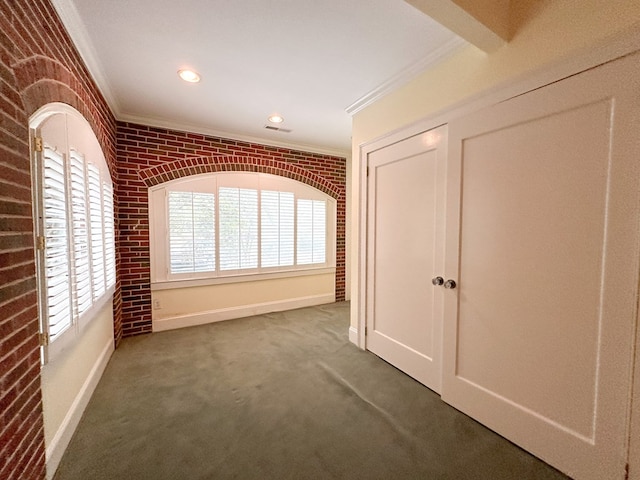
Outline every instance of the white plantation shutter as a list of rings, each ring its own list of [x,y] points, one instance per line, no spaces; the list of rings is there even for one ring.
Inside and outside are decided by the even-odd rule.
[[[169,227],[169,259],[171,273],[190,273],[215,271],[215,195],[211,193],[205,193],[170,191],[168,195]]]
[[[193,193],[193,214],[194,224],[193,228],[194,250],[194,272],[215,271],[216,267],[215,262],[215,195],[206,193]]]
[[[313,247],[312,243],[313,237],[313,200],[299,199],[297,202],[297,247],[296,251],[297,255],[297,264],[311,264],[313,259]]]
[[[64,157],[59,153],[49,148],[45,148],[43,154],[43,222],[45,242],[44,259],[44,271],[46,290],[46,312],[48,317],[49,337],[51,341],[72,325],[69,245],[67,227],[66,175],[64,161]]]
[[[168,197],[169,233],[169,247],[170,269],[171,273],[182,273],[193,272],[195,263],[194,254],[193,215],[193,193],[189,192],[169,192]]]
[[[250,189],[219,187],[219,215],[220,245],[219,250],[221,270],[231,270],[253,268],[258,268],[258,190]]]
[[[91,255],[90,261],[92,273],[93,293],[93,298],[95,302],[105,291],[104,239],[103,234],[103,218],[102,213],[103,205],[101,188],[100,173],[99,169],[95,165],[87,164],[88,180],[88,191],[90,219]]]
[[[104,216],[103,220],[104,230],[105,264],[106,285],[108,289],[115,284],[115,236],[114,213],[114,199],[112,182],[108,182],[103,182],[103,210]]]
[[[34,134],[33,171],[38,173],[34,176],[35,231],[37,236],[36,265],[41,331],[45,335],[40,358],[45,363],[64,350],[68,344],[80,338],[81,326],[96,317],[97,307],[103,308],[103,300],[110,294],[115,283],[115,239],[113,186],[106,162],[98,141],[90,127],[78,112],[67,106],[55,105],[53,113],[43,113],[30,125]],[[77,145],[82,145],[82,150],[76,150]]]
[[[297,265],[325,263],[326,259],[326,201],[320,200],[298,199],[297,204]]]
[[[149,189],[151,230],[156,232],[151,243],[151,257],[156,266],[152,270],[153,282],[175,281],[191,279],[234,277],[241,275],[278,274],[299,270],[329,268],[335,266],[335,251],[332,247],[335,237],[335,202],[327,195],[294,180],[261,173],[224,173],[201,174]]]
[[[261,267],[291,266],[294,262],[294,194],[290,192],[284,192],[264,190],[261,193]]]
[[[86,191],[87,189],[84,158],[80,153],[72,150],[70,154],[70,170],[72,229],[74,267],[76,315],[82,315],[92,304],[90,263],[88,210]]]
[[[43,213],[45,244],[44,261],[49,337],[51,341],[76,322],[115,281],[114,211],[113,204],[113,188],[111,182],[101,182],[100,170],[94,165],[85,163],[84,154],[70,149],[68,165],[64,163],[64,156],[45,146],[43,157]]]
[[[314,264],[325,263],[326,259],[326,207],[326,201],[313,200],[313,217],[312,228],[313,232],[312,251],[312,263]]]

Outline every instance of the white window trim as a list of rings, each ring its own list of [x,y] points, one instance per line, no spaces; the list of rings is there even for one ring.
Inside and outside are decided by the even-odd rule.
[[[180,287],[234,283],[336,272],[336,239],[337,203],[334,198],[304,183],[284,177],[259,172],[216,172],[189,176],[151,187],[148,192],[151,271],[151,290],[163,290]],[[266,190],[293,191],[297,199],[325,200],[327,204],[326,260],[324,264],[295,265],[284,267],[261,267],[257,269],[246,269],[219,271],[219,258],[216,258],[216,272],[180,274],[169,274],[168,229],[168,211],[166,197],[169,191],[186,191],[216,194],[216,209],[218,204],[217,188],[221,186]],[[219,228],[216,228],[216,236],[219,236]],[[216,248],[217,253],[219,242],[217,237]]]

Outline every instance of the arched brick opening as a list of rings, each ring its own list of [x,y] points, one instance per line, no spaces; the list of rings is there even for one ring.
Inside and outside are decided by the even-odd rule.
[[[149,187],[191,175],[230,171],[241,171],[265,173],[289,178],[309,185],[336,199],[340,198],[340,188],[321,176],[295,165],[289,163],[273,160],[263,160],[247,156],[222,156],[215,156],[186,159],[164,164],[139,171],[141,180]]]
[[[212,136],[203,134],[130,123],[118,122],[117,129],[119,226],[123,311],[123,335],[127,336],[150,332],[152,328],[148,189],[153,186],[190,175],[220,172],[256,172],[276,175],[296,180],[313,187],[336,199],[337,207],[336,246],[336,275],[335,292],[337,301],[345,300],[346,276],[346,158]]]
[[[40,108],[50,103],[57,102],[68,104],[80,112],[89,123],[99,142],[108,165],[114,186],[117,182],[117,171],[115,163],[114,140],[111,136],[115,130],[115,120],[110,112],[102,112],[102,115],[96,116],[94,107],[90,106],[97,103],[69,69],[57,61],[41,55],[35,55],[17,62],[13,65],[17,86],[24,106],[27,119]],[[122,304],[119,277],[117,273],[113,312],[114,324],[114,337],[117,344],[122,337]],[[118,236],[116,230],[116,272],[118,272],[119,257],[118,250]],[[105,124],[104,117],[111,119],[112,124]]]
[[[78,110],[89,123],[100,143],[114,178],[115,174],[115,156],[113,150],[113,139],[109,137],[108,131],[115,129],[115,121],[110,112],[100,112],[102,117],[110,117],[113,121],[113,125],[104,125],[103,121],[97,117],[94,106],[96,100],[76,78],[73,73],[62,64],[50,58],[39,55],[34,55],[18,62],[13,65],[18,88],[21,93],[27,115],[31,115],[42,106],[52,102],[59,102],[68,104]]]
[[[343,187],[335,184],[327,179],[297,165],[277,160],[267,160],[256,157],[236,155],[213,155],[172,161],[137,171],[140,179],[146,186],[150,187],[188,176],[208,173],[223,172],[250,172],[265,173],[284,177],[298,181],[317,189],[337,200],[339,212],[344,211],[346,198]],[[344,232],[339,225],[336,237],[336,282],[335,289],[337,301],[343,301],[345,297],[345,270],[346,248],[344,237]]]

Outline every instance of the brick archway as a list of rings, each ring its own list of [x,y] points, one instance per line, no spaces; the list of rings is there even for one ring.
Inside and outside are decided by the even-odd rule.
[[[247,156],[209,156],[180,160],[141,170],[139,174],[142,181],[149,187],[188,176],[207,173],[239,171],[263,173],[271,174],[288,178],[304,183],[317,189],[336,199],[340,199],[340,188],[321,176],[295,165],[275,160],[263,160]]]
[[[204,134],[124,122],[117,122],[118,188],[116,194],[118,199],[122,293],[123,329],[125,337],[151,331],[152,323],[149,236],[149,216],[148,191],[150,187],[192,175],[220,172],[254,172],[276,175],[295,180],[317,189],[335,199],[337,204],[336,235],[336,273],[335,292],[337,301],[345,300],[346,276],[346,157],[317,153],[212,136]]]
[[[138,170],[138,175],[143,184],[147,187],[151,187],[174,180],[194,175],[221,172],[248,172],[265,173],[284,177],[301,182],[317,189],[337,200],[338,204],[338,217],[344,217],[345,203],[346,199],[344,185],[337,185],[320,175],[294,164],[276,160],[267,160],[256,157],[237,155],[212,155],[178,160],[157,165],[146,169]],[[341,218],[336,235],[336,301],[343,301],[345,297],[345,270],[346,248],[344,237],[344,218]]]
[[[69,69],[56,60],[40,55],[35,55],[17,62],[13,65],[17,86],[21,95],[27,115],[31,115],[44,105],[54,102],[66,103],[76,109],[90,124],[103,150],[113,178],[115,179],[115,156],[111,147],[114,143],[115,120],[110,111],[100,112],[104,115],[97,116],[92,103],[93,99],[91,94]],[[106,125],[103,118],[109,118],[112,123]]]
[[[61,63],[54,59],[40,55],[34,55],[19,61],[12,65],[18,90],[24,106],[25,113],[30,117],[43,106],[57,102],[66,104],[72,107],[80,113],[90,125],[102,149],[115,186],[117,182],[117,173],[114,148],[115,142],[115,120],[111,112],[106,109],[96,112],[95,94],[88,91],[83,83],[66,67]],[[114,295],[113,313],[114,317],[114,337],[117,345],[122,337],[122,324],[121,293],[118,279]],[[116,231],[116,276],[119,277],[118,270],[119,259],[118,246],[118,237]]]

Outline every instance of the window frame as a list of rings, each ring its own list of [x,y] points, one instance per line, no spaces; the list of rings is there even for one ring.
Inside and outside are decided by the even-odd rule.
[[[108,303],[112,304],[116,281],[115,262],[115,208],[114,187],[110,172],[100,145],[89,123],[79,112],[69,105],[56,102],[43,106],[31,117],[29,122],[31,143],[33,210],[36,275],[41,342],[41,364],[46,364],[53,360],[64,350],[77,341],[84,330],[98,315]],[[45,151],[48,147],[62,156],[65,195],[68,279],[70,314],[69,324],[58,335],[50,336],[48,317],[48,288],[46,276],[46,242],[39,239],[46,239],[44,195],[44,181]],[[94,278],[92,259],[91,221],[88,167],[91,163],[99,172],[99,191],[101,206],[105,206],[106,194],[110,191],[112,230],[112,242],[107,242],[104,220],[101,227],[102,269],[104,289],[100,295],[94,296]],[[74,237],[79,224],[74,222],[74,201],[77,197],[78,189],[72,186],[73,155],[82,159],[85,226],[87,238],[86,251],[88,265],[90,302],[88,307],[80,313],[76,271],[77,253]],[[107,262],[110,258],[114,260],[112,266]],[[101,221],[106,213],[101,211]]]
[[[281,176],[258,172],[216,172],[188,176],[148,188],[149,214],[151,283],[154,289],[168,289],[176,287],[230,283],[322,273],[335,273],[336,259],[336,239],[337,205],[336,199],[315,188],[301,182]],[[201,272],[174,274],[170,273],[168,195],[168,191],[179,191],[215,194],[215,224],[216,272]],[[258,267],[233,270],[220,270],[220,234],[219,197],[218,192],[221,187],[256,189],[258,198]],[[294,264],[290,266],[262,267],[261,194],[262,190],[290,192],[294,193]],[[326,201],[326,215],[325,262],[321,264],[296,265],[295,259],[297,202],[299,198]]]

